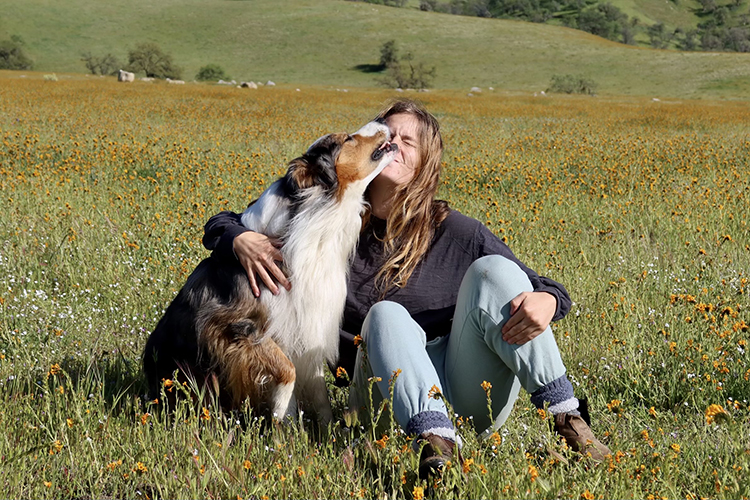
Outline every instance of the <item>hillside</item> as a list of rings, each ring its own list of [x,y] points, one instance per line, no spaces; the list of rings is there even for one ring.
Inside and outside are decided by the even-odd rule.
[[[27,0],[23,2],[0,0],[0,39],[21,35],[38,71],[85,73],[80,54],[87,50],[97,54],[112,53],[122,61],[138,42],[155,41],[183,67],[185,79],[191,79],[203,64],[217,63],[236,79],[271,80],[281,84],[371,87],[376,86],[376,75],[356,68],[377,63],[381,44],[394,38],[402,49],[412,51],[416,59],[437,67],[436,87],[464,89],[474,86],[529,92],[544,90],[553,75],[571,73],[586,75],[599,83],[599,93],[683,97],[750,98],[750,54],[724,53],[690,53],[630,47],[567,28],[539,24],[428,13],[413,8],[399,9],[342,0],[256,0],[252,1],[230,0],[115,0],[101,3],[94,0]],[[638,6],[639,0],[627,0]]]

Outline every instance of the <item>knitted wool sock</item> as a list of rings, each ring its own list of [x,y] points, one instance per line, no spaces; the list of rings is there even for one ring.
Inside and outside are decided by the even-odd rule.
[[[568,413],[574,415],[581,415],[578,411],[579,403],[578,399],[574,396],[573,387],[566,375],[564,375],[553,381],[534,392],[531,396],[531,402],[538,408],[543,409],[546,402],[549,404],[547,410],[554,415],[560,413]]]
[[[423,411],[412,417],[409,421],[405,430],[408,435],[424,436],[431,435],[436,435],[450,441],[458,444],[460,449],[462,443],[460,438],[456,433],[453,424],[445,413],[438,411]]]

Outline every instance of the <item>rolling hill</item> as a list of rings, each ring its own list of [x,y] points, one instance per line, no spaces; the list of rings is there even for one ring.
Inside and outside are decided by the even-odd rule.
[[[709,97],[750,98],[750,54],[685,52],[625,46],[579,31],[557,26],[423,12],[411,7],[401,9],[344,0],[128,0],[67,0],[63,2],[52,0],[0,0],[0,39],[21,35],[38,71],[86,73],[79,56],[86,50],[98,55],[110,52],[125,62],[128,50],[141,42],[155,42],[172,55],[189,81],[202,65],[216,62],[237,80],[275,81],[280,84],[349,87],[375,87],[377,74],[361,69],[378,62],[380,45],[394,38],[402,51],[412,51],[416,60],[437,68],[435,88],[464,89],[475,86],[525,92],[545,90],[554,74],[579,74],[597,81],[600,94],[641,95],[692,98]],[[627,0],[636,8],[644,0]]]

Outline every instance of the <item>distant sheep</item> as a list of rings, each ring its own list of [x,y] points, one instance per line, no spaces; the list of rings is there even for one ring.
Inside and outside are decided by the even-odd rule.
[[[135,74],[134,73],[121,70],[119,70],[118,75],[118,81],[121,82],[134,82],[135,78]]]

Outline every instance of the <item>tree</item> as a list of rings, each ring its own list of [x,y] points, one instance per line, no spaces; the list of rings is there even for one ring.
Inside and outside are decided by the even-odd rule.
[[[25,53],[23,46],[23,40],[18,35],[14,35],[8,40],[0,41],[0,69],[19,70],[29,70],[33,68],[33,62]]]
[[[650,39],[650,43],[652,47],[662,49],[667,48],[673,36],[673,34],[668,33],[663,22],[660,22],[648,27],[647,32]]]
[[[436,75],[436,67],[427,67],[423,62],[415,62],[412,53],[408,53],[396,62],[388,66],[386,76],[379,80],[383,85],[393,88],[414,88],[421,89],[430,87]]]
[[[171,56],[163,52],[157,44],[150,42],[137,45],[134,49],[129,52],[128,61],[128,70],[134,72],[141,72],[145,73],[147,77],[158,78],[181,79],[181,68],[175,65]]]
[[[682,40],[680,40],[679,45],[680,50],[689,51],[693,51],[697,50],[698,46],[698,34],[697,30],[691,30],[682,32]]]
[[[121,67],[120,63],[116,57],[110,53],[102,56],[98,56],[92,55],[89,51],[82,54],[81,60],[85,62],[86,67],[93,75],[111,75],[116,74]]]
[[[580,14],[578,20],[578,29],[615,41],[624,40],[628,37],[623,32],[623,28],[628,25],[628,16],[622,12],[619,8],[608,3],[604,3],[591,8],[584,9]]]
[[[380,49],[380,65],[382,69],[385,69],[391,65],[399,61],[398,48],[395,40],[389,40],[382,45]]]
[[[195,79],[199,81],[208,81],[229,80],[231,79],[226,73],[223,68],[218,65],[214,64],[209,64],[200,68],[200,69],[196,75]]]

